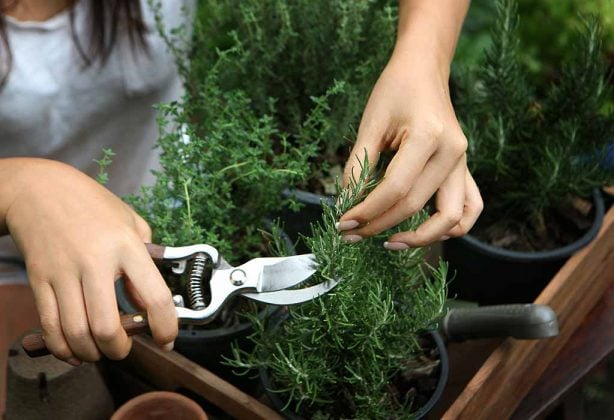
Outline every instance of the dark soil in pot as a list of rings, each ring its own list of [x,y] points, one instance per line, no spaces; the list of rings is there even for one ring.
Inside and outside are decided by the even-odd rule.
[[[490,244],[475,236],[471,235],[445,241],[443,245],[443,259],[448,261],[450,272],[455,276],[449,286],[449,296],[486,304],[520,303],[533,301],[567,260],[572,255],[592,241],[600,229],[604,215],[604,201],[598,190],[593,193],[592,219],[590,225],[581,235],[570,243],[551,249],[539,251],[520,251]],[[561,234],[558,238],[564,238],[566,234]],[[478,233],[486,231],[478,229]]]
[[[416,419],[423,419],[439,400],[446,386],[449,368],[447,352],[441,335],[434,330],[421,338],[423,352],[417,355],[416,359],[409,361],[393,379],[389,386],[390,393],[395,400],[400,402],[411,401],[414,413]],[[278,393],[270,391],[272,379],[265,369],[260,369],[260,376],[261,384],[274,408],[290,420],[301,420],[310,418],[311,414],[302,413],[298,414],[284,409],[285,403]],[[336,413],[333,406],[331,412],[325,413],[334,418],[340,418]]]

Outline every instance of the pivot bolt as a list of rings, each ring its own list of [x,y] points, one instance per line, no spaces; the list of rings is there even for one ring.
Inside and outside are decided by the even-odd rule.
[[[240,286],[244,284],[247,278],[247,276],[245,272],[241,269],[234,269],[230,274],[230,281],[233,285],[238,286]]]

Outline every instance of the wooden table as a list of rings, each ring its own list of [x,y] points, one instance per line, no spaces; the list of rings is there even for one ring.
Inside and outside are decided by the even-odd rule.
[[[614,352],[614,206],[606,215],[603,226],[596,240],[569,260],[535,302],[549,304],[556,311],[559,321],[560,335],[554,339],[525,341],[509,339],[500,342],[492,341],[475,341],[450,346],[451,368],[451,379],[445,395],[433,412],[432,418],[455,419],[529,419],[541,417],[557,406],[574,387],[598,364]]]

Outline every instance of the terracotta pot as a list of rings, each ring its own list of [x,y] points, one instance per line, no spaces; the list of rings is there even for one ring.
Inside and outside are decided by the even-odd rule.
[[[155,391],[142,394],[130,400],[120,407],[112,416],[110,420],[164,420],[168,419],[177,420],[207,420],[208,418],[202,408],[194,401],[178,393],[162,391]]]

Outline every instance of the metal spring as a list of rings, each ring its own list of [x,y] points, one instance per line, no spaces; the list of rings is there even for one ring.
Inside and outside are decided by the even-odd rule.
[[[204,308],[205,304],[203,293],[203,286],[202,281],[206,266],[207,258],[206,254],[200,253],[194,256],[193,262],[189,276],[188,291],[189,299],[191,308],[197,310]]]

